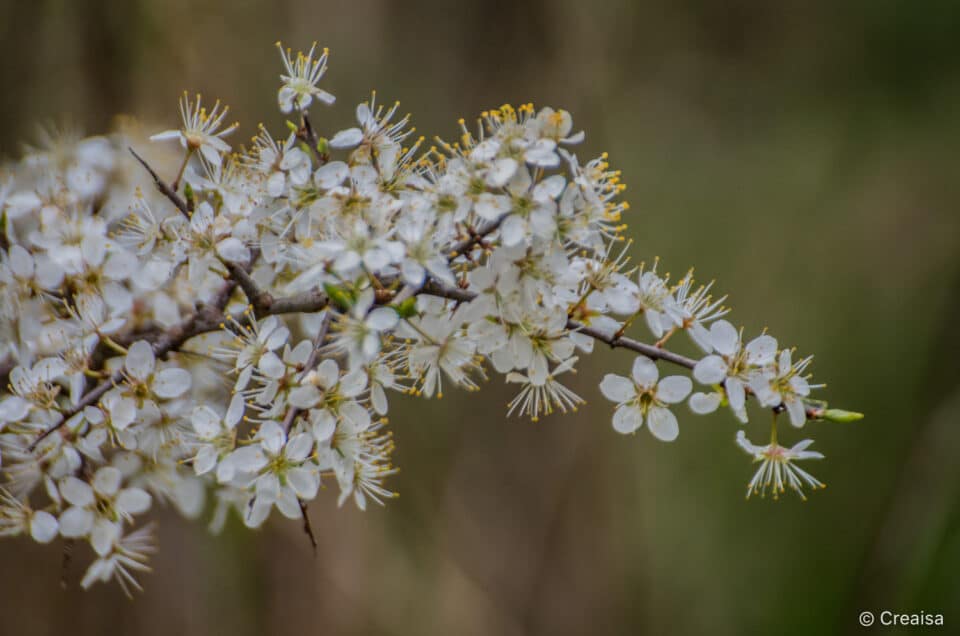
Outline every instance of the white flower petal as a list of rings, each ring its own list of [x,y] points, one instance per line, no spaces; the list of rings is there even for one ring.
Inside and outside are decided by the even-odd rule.
[[[336,428],[336,419],[328,410],[319,410],[311,412],[312,432],[314,437],[317,442],[324,442],[332,437]]]
[[[241,240],[235,237],[229,237],[217,243],[216,249],[218,254],[227,261],[244,263],[250,259],[250,250],[245,246]]]
[[[261,357],[258,363],[258,368],[266,378],[275,379],[279,379],[283,377],[287,367],[276,353],[269,351]]]
[[[699,383],[707,385],[717,384],[723,381],[727,372],[727,364],[719,355],[709,355],[697,362],[693,370],[693,376]]]
[[[719,407],[722,397],[716,393],[710,393],[708,394],[699,392],[692,395],[689,401],[689,406],[694,413],[701,414],[706,414],[714,412]]]
[[[57,519],[50,513],[43,511],[36,511],[32,516],[30,523],[30,533],[32,538],[39,543],[43,544],[48,543],[54,539],[58,533],[59,529],[59,525]]]
[[[103,557],[111,552],[115,542],[120,537],[120,528],[118,525],[101,518],[96,520],[91,531],[90,541],[91,545],[98,556]]]
[[[271,420],[264,423],[260,428],[257,435],[263,449],[273,456],[278,455],[286,442],[286,436],[282,428],[277,422]]]
[[[669,409],[662,407],[652,407],[649,412],[648,417],[648,428],[654,436],[662,441],[668,442],[673,441],[678,437],[679,432],[679,428],[677,420],[675,416]]]
[[[92,511],[80,507],[74,506],[67,509],[59,518],[59,528],[61,536],[68,538],[77,538],[85,536],[89,533],[93,525],[94,519],[94,515]]]
[[[499,188],[504,186],[513,177],[517,170],[519,164],[515,159],[509,158],[503,158],[495,161],[492,167],[488,171],[486,179],[488,185]]]
[[[333,188],[341,184],[349,176],[349,168],[346,163],[339,161],[334,161],[321,166],[314,174],[314,183],[320,188],[326,190]]]
[[[284,451],[284,455],[288,461],[295,463],[299,463],[305,460],[309,455],[313,447],[314,441],[310,434],[302,433],[295,436],[288,441]]]
[[[201,406],[194,410],[191,420],[191,423],[194,430],[201,439],[212,439],[220,433],[221,429],[221,421],[219,417],[213,410],[206,406]]]
[[[316,471],[303,467],[297,467],[288,471],[287,476],[288,481],[291,487],[300,499],[308,500],[312,499],[316,496],[320,483],[319,476]]]
[[[310,408],[316,405],[320,400],[322,396],[321,392],[316,386],[310,385],[303,385],[293,389],[288,396],[288,400],[289,404],[297,408],[304,409]]]
[[[292,488],[283,488],[278,495],[275,504],[278,510],[288,519],[299,519],[303,515],[295,493]]]
[[[690,393],[692,389],[692,382],[688,377],[676,375],[664,378],[658,383],[657,388],[656,397],[661,401],[672,404],[682,402]]]
[[[106,466],[99,469],[94,476],[91,485],[94,491],[101,496],[113,496],[118,492],[122,481],[122,473],[118,468],[111,466]]]
[[[68,476],[62,480],[59,486],[59,490],[62,497],[69,503],[75,506],[84,507],[92,505],[95,499],[93,490],[89,484],[73,476]]]
[[[612,424],[615,431],[622,434],[627,434],[632,433],[639,429],[643,423],[643,418],[642,413],[639,407],[630,405],[622,405],[616,409],[613,418]]]
[[[140,488],[128,488],[121,491],[118,495],[116,500],[116,504],[119,510],[130,515],[137,515],[142,514],[150,508],[152,500],[150,494],[146,491]]]
[[[158,397],[167,399],[177,397],[183,394],[190,388],[192,379],[190,374],[187,370],[178,368],[167,368],[160,371],[155,378],[152,387],[154,392]]]
[[[216,449],[212,446],[202,446],[193,459],[193,467],[196,475],[203,475],[212,470],[217,465],[218,455]]]
[[[789,415],[791,423],[794,427],[802,427],[806,422],[806,409],[801,399],[794,399],[787,402],[786,405],[787,411]]]
[[[632,377],[638,386],[649,388],[656,384],[659,377],[659,372],[655,362],[648,357],[640,355],[635,358],[632,369]]]
[[[388,307],[379,307],[369,313],[365,321],[370,328],[379,331],[383,331],[391,329],[396,326],[399,319],[397,312],[393,309]]]
[[[375,384],[371,388],[370,395],[371,403],[376,413],[383,415],[387,414],[388,410],[388,402],[386,394],[382,386]]]
[[[768,335],[761,335],[746,345],[745,350],[747,354],[749,363],[757,366],[764,366],[770,364],[774,361],[777,350],[777,343],[776,339]]]
[[[251,506],[246,506],[246,513],[244,516],[244,524],[250,528],[258,528],[268,517],[272,506],[272,502],[264,502],[258,497]]]
[[[221,471],[228,481],[233,477],[230,471],[235,470],[246,473],[254,473],[258,471],[266,465],[268,461],[261,449],[257,446],[246,446],[233,451],[218,467],[218,480],[224,481],[221,478]]]
[[[739,342],[739,333],[733,325],[725,320],[718,320],[711,325],[710,334],[711,341],[715,350],[722,355],[727,356],[732,355],[737,349]]]
[[[506,219],[501,227],[501,233],[503,244],[509,247],[515,246],[520,244],[526,239],[527,227],[525,221],[517,215],[513,214]]]
[[[734,412],[739,412],[744,410],[745,400],[745,388],[743,382],[737,378],[730,378],[726,379],[725,386],[729,403]]]
[[[128,350],[125,360],[125,368],[130,375],[137,380],[144,381],[152,374],[155,367],[155,357],[151,345],[145,341],[141,340],[132,344]]]
[[[631,400],[636,397],[636,389],[634,383],[625,377],[613,374],[606,374],[600,385],[600,389],[603,395],[609,400],[616,403],[623,403]]]
[[[360,144],[363,139],[363,133],[360,128],[354,127],[348,129],[339,131],[330,139],[328,143],[331,148],[340,149],[352,148]]]

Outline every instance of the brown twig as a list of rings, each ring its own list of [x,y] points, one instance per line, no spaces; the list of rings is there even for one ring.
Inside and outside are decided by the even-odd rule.
[[[507,212],[488,224],[483,228],[477,231],[470,231],[470,238],[464,240],[456,244],[451,251],[449,261],[468,252],[476,245],[481,243],[487,236],[497,230],[511,213]]]
[[[621,348],[634,351],[655,360],[662,360],[692,370],[698,361],[663,348],[638,341],[631,338],[615,335],[608,335],[601,331],[577,321],[570,319],[567,323],[567,329],[571,332],[579,332],[608,345],[612,348]],[[463,289],[447,287],[433,280],[428,280],[422,288],[421,292],[426,294],[454,300],[461,302],[468,302],[476,297],[475,293]],[[806,412],[808,419],[819,419],[823,414],[823,408],[808,406]],[[774,413],[778,413],[784,411],[782,406],[773,408]],[[746,391],[749,396],[753,392],[747,386]]]
[[[307,112],[302,112],[302,124],[301,129],[297,132],[297,136],[305,142],[309,147],[311,151],[321,166],[327,163],[329,159],[328,154],[319,152],[319,139],[310,121]]]
[[[197,335],[218,329],[223,320],[222,306],[218,306],[221,302],[225,305],[236,283],[228,283],[211,304],[199,304],[196,311],[183,321],[166,331],[159,333],[152,343],[154,355],[161,358],[183,345],[188,340]],[[62,415],[61,420],[46,429],[27,447],[31,452],[44,439],[61,428],[73,417],[79,413],[86,407],[95,403],[116,384],[123,380],[123,371],[117,371],[107,380],[103,381],[82,396],[78,403]]]
[[[245,267],[236,263],[222,259],[222,262],[227,269],[232,279],[236,281],[243,291],[253,309],[254,316],[259,319],[268,311],[274,302],[273,296],[268,292],[260,288],[250,275]],[[253,259],[250,260],[252,265]]]
[[[249,270],[257,258],[258,253],[254,253],[247,267],[221,258],[221,261],[227,269],[232,279],[236,281],[247,296],[248,302],[252,305],[255,317],[261,318],[274,302],[271,294],[261,289],[249,274]],[[186,217],[190,218],[190,205],[170,186],[164,181],[158,175],[146,161],[130,147],[130,151],[152,177],[159,191],[179,209]]]
[[[309,538],[313,551],[315,557],[316,555],[318,544],[314,534],[312,528],[308,513],[308,508],[307,503],[302,500],[298,499],[298,503],[302,514],[303,522],[303,531]]]
[[[190,212],[187,204],[174,189],[165,182],[159,176],[142,157],[135,152],[132,147],[127,147],[130,152],[147,171],[152,178],[159,192],[160,192],[173,203],[182,214],[190,219]]]
[[[330,323],[330,314],[328,313],[323,316],[321,324],[317,334],[314,340],[314,345],[304,365],[301,375],[301,380],[316,365],[320,350],[325,342]],[[282,427],[285,432],[288,432],[292,424],[302,411],[296,407],[290,407],[285,416],[282,422]]]

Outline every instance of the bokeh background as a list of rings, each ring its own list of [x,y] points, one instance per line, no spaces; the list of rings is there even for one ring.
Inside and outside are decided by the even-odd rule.
[[[960,197],[960,5],[950,0],[758,1],[410,0],[209,0],[0,0],[0,156],[15,157],[38,123],[69,121],[88,133],[107,131],[117,113],[133,114],[154,130],[176,123],[176,99],[184,88],[228,101],[248,138],[258,122],[283,130],[275,100],[280,64],[273,41],[306,48],[314,38],[333,51],[325,87],[339,97],[337,107],[313,113],[316,125],[327,134],[351,124],[354,106],[376,86],[380,99],[401,101],[423,134],[456,136],[456,119],[508,101],[565,107],[588,135],[581,157],[608,151],[628,184],[636,251],[680,274],[690,265],[731,295],[735,318],[754,333],[767,325],[780,340],[817,354],[814,370],[832,404],[868,412],[860,424],[808,424],[827,460],[810,469],[830,486],[807,501],[742,499],[752,467],[733,442],[736,425],[728,414],[682,418],[679,441],[663,445],[644,432],[624,439],[609,428],[611,409],[595,388],[603,371],[629,369],[629,355],[601,350],[582,366],[573,386],[591,403],[574,415],[533,423],[504,417],[509,388],[492,380],[481,394],[452,393],[439,402],[400,401],[390,409],[402,472],[391,483],[402,495],[382,510],[337,509],[334,492],[325,492],[310,510],[320,544],[315,556],[297,523],[278,520],[256,534],[233,522],[220,538],[171,514],[160,516],[160,550],[143,594],[128,602],[114,585],[79,592],[82,558],[66,573],[74,585],[61,590],[61,554],[23,541],[0,542],[0,634],[465,634],[858,634],[857,615],[863,609],[943,612],[949,632],[960,633]],[[748,431],[761,440],[767,421],[761,416]]]

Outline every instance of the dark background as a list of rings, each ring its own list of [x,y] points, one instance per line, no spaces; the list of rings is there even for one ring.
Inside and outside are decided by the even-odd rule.
[[[117,113],[135,114],[152,133],[176,125],[176,99],[184,88],[228,101],[242,125],[235,144],[253,135],[258,121],[283,131],[275,100],[280,66],[274,40],[302,49],[314,39],[333,50],[325,87],[339,97],[336,108],[314,111],[315,124],[328,135],[347,125],[369,89],[413,112],[419,134],[456,137],[456,120],[508,101],[567,108],[587,135],[581,158],[607,151],[623,172],[638,257],[658,256],[675,276],[691,265],[731,295],[734,319],[754,334],[766,325],[783,342],[817,355],[814,370],[832,404],[868,413],[857,425],[814,423],[784,439],[792,444],[809,431],[828,460],[808,468],[830,486],[807,501],[742,499],[753,466],[732,443],[737,426],[727,412],[706,419],[682,415],[679,441],[663,445],[646,433],[622,438],[610,429],[611,408],[596,388],[602,373],[629,369],[629,355],[601,350],[582,366],[572,385],[590,402],[577,415],[531,422],[503,417],[511,391],[495,377],[479,396],[452,391],[443,401],[396,401],[390,409],[402,473],[391,482],[401,498],[367,512],[336,508],[335,493],[327,490],[310,509],[321,545],[315,558],[298,524],[278,519],[257,534],[232,523],[220,538],[169,513],[160,513],[160,549],[142,595],[128,602],[114,585],[77,590],[86,556],[78,555],[61,590],[61,553],[20,539],[0,543],[0,632],[7,634],[634,634],[857,633],[860,610],[944,612],[949,633],[959,626],[960,489],[960,185],[957,156],[960,127],[960,4],[946,0],[654,2],[369,0],[325,1],[0,0],[0,155],[15,158],[37,123],[69,121],[90,134],[109,130]],[[747,429],[752,440],[762,442],[766,420],[759,417]]]

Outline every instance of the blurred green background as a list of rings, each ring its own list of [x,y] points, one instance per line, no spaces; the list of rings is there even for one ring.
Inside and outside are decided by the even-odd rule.
[[[277,38],[298,49],[315,39],[333,51],[324,87],[339,97],[336,108],[314,111],[314,121],[327,135],[351,124],[354,106],[375,87],[386,102],[399,98],[422,134],[456,137],[456,119],[508,101],[565,107],[588,135],[581,158],[607,151],[624,175],[638,257],[658,257],[676,275],[691,265],[731,296],[735,320],[816,355],[814,371],[833,405],[866,411],[868,418],[854,425],[815,423],[785,438],[791,444],[811,432],[828,459],[809,468],[830,487],[803,503],[790,494],[777,502],[742,497],[753,467],[733,442],[737,425],[727,412],[708,418],[681,417],[681,437],[669,446],[644,433],[622,438],[610,429],[611,409],[596,387],[603,372],[628,370],[631,356],[599,349],[572,383],[590,403],[576,415],[531,422],[503,417],[511,391],[495,378],[479,396],[452,392],[441,401],[397,401],[390,410],[402,472],[390,483],[402,496],[381,510],[338,509],[329,490],[310,509],[320,546],[315,557],[298,524],[277,519],[257,534],[232,524],[220,538],[171,514],[160,514],[159,549],[145,592],[129,603],[114,585],[78,591],[84,557],[70,567],[68,590],[60,589],[61,554],[25,541],[0,542],[0,631],[4,634],[666,634],[857,633],[860,610],[943,612],[948,632],[960,633],[960,281],[960,4],[949,0],[824,2],[577,1],[219,0],[1,0],[0,5],[0,156],[16,156],[38,122],[71,120],[88,133],[106,131],[116,113],[134,114],[154,131],[176,123],[176,99],[184,88],[229,102],[247,139],[260,121],[279,132]],[[767,419],[758,415],[747,429],[754,442],[764,437]]]

